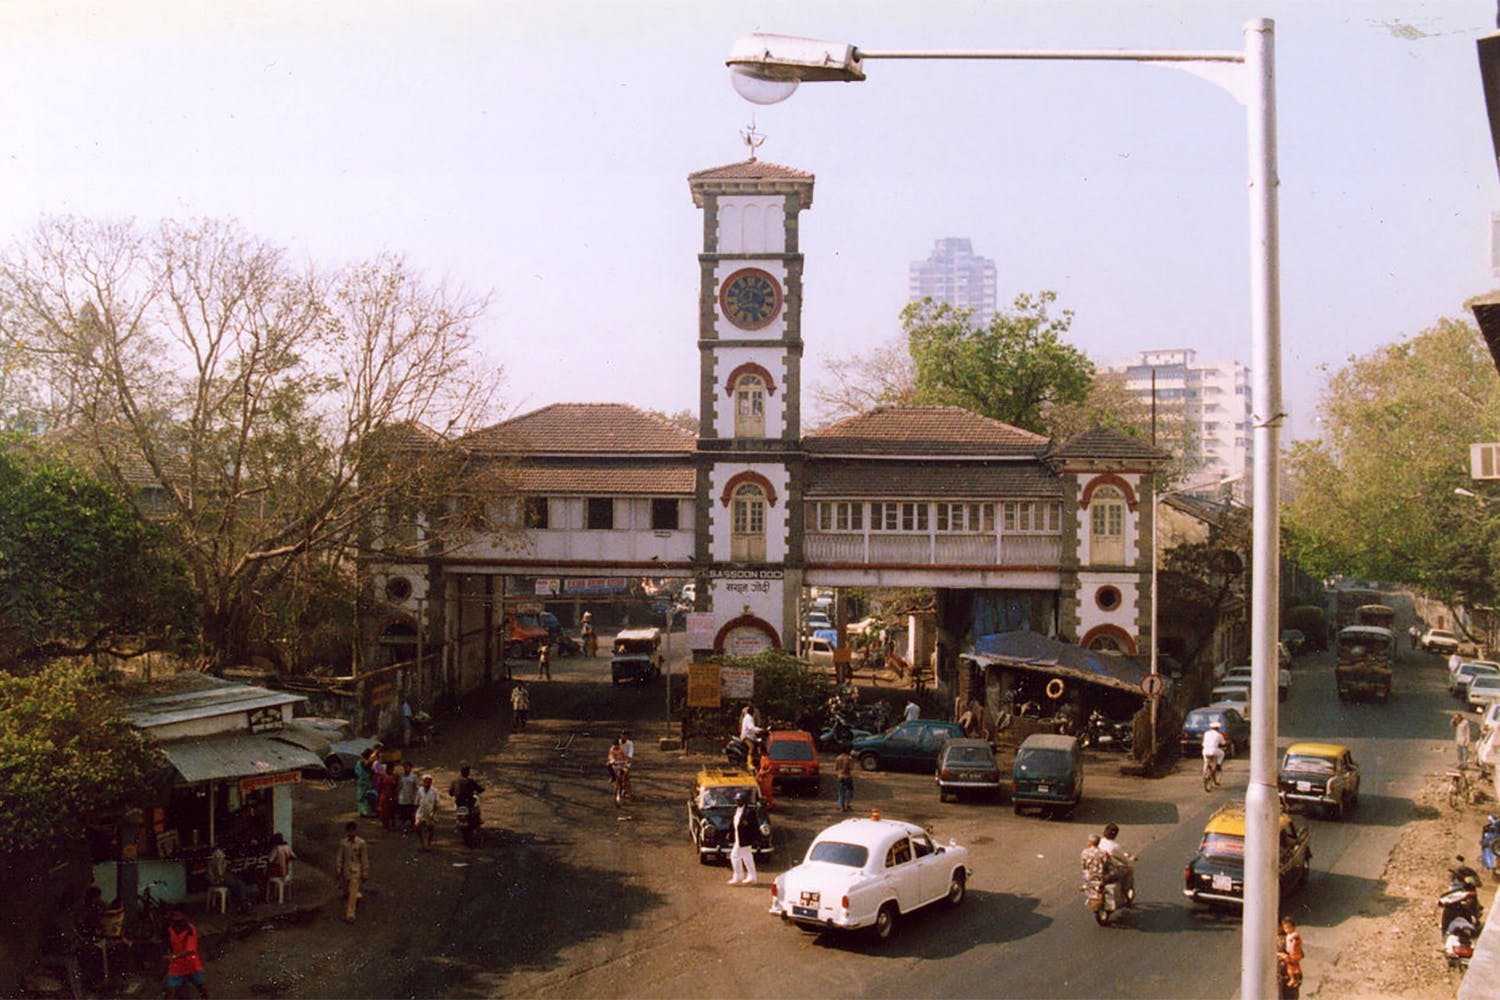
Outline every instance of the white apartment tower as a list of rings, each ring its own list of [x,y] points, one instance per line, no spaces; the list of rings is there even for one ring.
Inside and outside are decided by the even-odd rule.
[[[996,269],[992,259],[975,256],[970,239],[949,237],[936,240],[933,251],[926,260],[911,262],[909,270],[909,301],[916,302],[926,298],[973,310],[973,319],[976,325],[987,325],[995,316],[997,305],[997,288]]]
[[[1194,452],[1188,465],[1196,465],[1194,480],[1245,476],[1235,491],[1245,490],[1252,464],[1252,399],[1248,367],[1238,362],[1199,362],[1192,349],[1144,350],[1136,359],[1117,362],[1104,366],[1105,371],[1125,373],[1127,390],[1150,406],[1154,389],[1158,413],[1167,415],[1167,419],[1183,419],[1191,430]]]

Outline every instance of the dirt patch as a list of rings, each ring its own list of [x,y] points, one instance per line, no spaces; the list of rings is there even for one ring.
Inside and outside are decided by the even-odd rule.
[[[1454,997],[1461,975],[1448,969],[1439,938],[1436,898],[1447,885],[1447,873],[1457,855],[1464,855],[1477,870],[1479,833],[1487,814],[1498,809],[1492,797],[1454,809],[1448,805],[1446,778],[1433,777],[1415,799],[1413,817],[1392,852],[1381,880],[1381,889],[1360,912],[1361,925],[1334,965],[1322,978],[1315,995],[1321,997],[1376,996],[1422,1000]],[[1493,909],[1495,883],[1487,882],[1479,894],[1487,915]]]

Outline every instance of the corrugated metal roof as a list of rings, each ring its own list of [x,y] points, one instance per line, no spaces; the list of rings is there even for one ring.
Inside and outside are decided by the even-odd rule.
[[[307,700],[304,696],[253,686],[220,682],[221,685],[185,690],[174,690],[131,699],[123,708],[124,720],[137,728],[146,729],[197,719],[225,716],[261,708],[293,704]]]
[[[273,734],[232,733],[207,737],[186,738],[160,744],[159,748],[186,783],[264,775],[322,767],[323,761],[306,749],[275,739]]]
[[[1082,681],[1140,694],[1139,683],[1147,671],[1139,663],[1125,656],[1097,652],[1049,638],[1027,629],[975,637],[973,648],[959,654],[983,665],[993,663]]]

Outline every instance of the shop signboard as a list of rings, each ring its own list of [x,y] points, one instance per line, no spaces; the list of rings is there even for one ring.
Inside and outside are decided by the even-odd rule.
[[[267,706],[253,709],[247,712],[249,730],[253,733],[262,733],[280,730],[283,726],[283,714],[281,706]]]
[[[754,668],[746,666],[726,666],[720,667],[722,692],[723,697],[732,701],[742,699],[750,699],[754,692]]]
[[[239,785],[241,795],[247,795],[257,790],[283,785],[294,784],[301,781],[301,773],[296,771],[287,772],[265,775],[259,775],[241,779]]]
[[[717,708],[721,706],[721,678],[719,665],[711,663],[693,663],[688,665],[687,705],[691,708]]]
[[[685,615],[687,648],[692,649],[709,649],[713,647],[717,631],[715,618],[712,613],[700,612],[692,612]]]

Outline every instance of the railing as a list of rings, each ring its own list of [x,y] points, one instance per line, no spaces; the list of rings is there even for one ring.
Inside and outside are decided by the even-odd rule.
[[[997,557],[997,539],[992,535],[918,535],[835,533],[809,533],[804,536],[804,555],[809,562],[847,564],[960,565],[984,566],[991,565],[1058,566],[1061,560],[1062,545],[1060,536],[1008,536],[1000,538]]]

